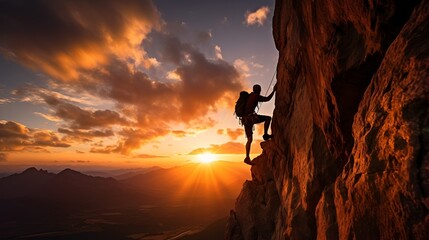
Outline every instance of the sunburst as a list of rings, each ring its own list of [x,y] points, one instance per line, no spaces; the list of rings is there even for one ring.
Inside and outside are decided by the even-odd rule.
[[[206,153],[202,153],[197,156],[198,161],[201,163],[203,163],[208,164],[213,162],[216,161],[216,155],[212,153],[208,152],[204,152]]]

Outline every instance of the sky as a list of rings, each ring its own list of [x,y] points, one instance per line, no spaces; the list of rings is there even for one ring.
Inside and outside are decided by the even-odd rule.
[[[243,161],[244,156],[245,133],[234,115],[234,104],[241,90],[250,91],[253,84],[261,84],[263,94],[271,93],[270,83],[275,73],[278,54],[275,48],[272,35],[272,21],[274,0],[221,0],[217,1],[187,0],[122,0],[89,1],[79,0],[2,0],[0,4],[0,169],[21,169],[31,166],[48,168],[72,167],[76,169],[146,167],[155,165],[164,167],[177,165],[196,160],[201,153],[210,152],[216,155],[217,160]],[[259,156],[262,126],[255,128],[252,155]],[[261,106],[259,114],[272,115],[274,106],[274,100]]]

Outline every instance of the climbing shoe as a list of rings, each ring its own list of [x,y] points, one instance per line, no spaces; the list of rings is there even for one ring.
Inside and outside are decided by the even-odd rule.
[[[244,161],[244,163],[248,164],[249,165],[254,165],[254,164],[249,157],[246,157]]]
[[[266,141],[274,137],[273,136],[273,135],[268,134],[264,134],[263,137],[264,140]]]

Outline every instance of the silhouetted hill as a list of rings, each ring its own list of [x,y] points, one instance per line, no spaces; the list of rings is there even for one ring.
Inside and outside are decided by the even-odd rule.
[[[79,239],[126,239],[131,235],[144,236],[152,234],[166,237],[177,236],[184,232],[193,232],[216,220],[226,216],[233,205],[240,189],[246,178],[250,177],[248,166],[241,163],[218,162],[207,165],[203,164],[189,164],[168,169],[162,169],[158,168],[121,181],[110,178],[90,176],[71,169],[66,169],[56,174],[34,168],[30,168],[20,173],[5,177],[0,179],[0,238]],[[219,225],[219,229],[224,227]]]
[[[29,168],[21,173],[13,175],[0,179],[0,185],[1,199],[0,212],[1,218],[5,218],[9,217],[19,219],[24,216],[30,218],[44,215],[48,212],[55,212],[63,214],[67,214],[77,210],[105,208],[111,206],[120,206],[137,204],[138,200],[136,193],[129,190],[112,178],[92,177],[70,169],[66,169],[57,174],[49,173],[44,170],[38,170],[34,168]]]
[[[82,173],[87,174],[85,175],[104,177],[112,177],[117,180],[120,180],[129,178],[135,176],[139,174],[143,174],[154,170],[160,169],[160,167],[156,166],[151,166],[153,167],[141,168],[120,169],[116,169],[96,170],[90,170],[82,171]]]
[[[197,199],[220,199],[235,198],[240,190],[245,179],[250,178],[250,174],[247,166],[241,163],[225,162],[220,161],[209,164],[203,164],[193,163],[166,169],[160,169],[139,175],[120,181],[126,184],[142,191],[150,195],[163,196],[169,196],[166,200],[174,201],[192,198]]]
[[[22,197],[35,192],[36,190],[40,188],[56,175],[52,173],[49,173],[45,170],[38,170],[33,167],[27,169],[21,173],[16,173],[4,178],[0,178],[0,199],[5,199],[5,198],[9,199],[13,198]]]
[[[162,168],[157,166],[153,166],[153,167],[138,169],[129,170],[125,172],[121,171],[124,173],[117,173],[112,176],[114,178],[118,180],[121,180],[128,179],[137,175],[149,173],[149,172],[164,169]]]

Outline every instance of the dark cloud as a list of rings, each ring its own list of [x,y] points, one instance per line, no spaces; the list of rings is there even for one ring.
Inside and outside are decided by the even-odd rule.
[[[47,131],[38,131],[34,133],[32,137],[33,137],[34,141],[33,140],[33,145],[37,146],[50,147],[69,147],[70,145],[61,141],[57,135],[53,132]]]
[[[118,113],[114,111],[108,110],[99,110],[93,111],[85,110],[77,106],[63,101],[52,96],[45,96],[45,102],[55,109],[55,116],[67,121],[72,129],[88,129],[96,127],[103,127],[113,125],[129,125],[128,121],[124,118]]]
[[[22,140],[28,139],[28,135],[30,131],[30,130],[23,125],[12,121],[8,121],[6,122],[0,122],[0,139],[24,139]]]
[[[68,136],[72,139],[75,140],[82,142],[86,142],[90,141],[94,138],[99,138],[115,136],[112,130],[108,129],[103,131],[104,130],[83,130],[71,129],[59,128],[57,132],[65,134]]]
[[[90,69],[102,64],[112,55],[125,59],[131,57],[144,64],[150,64],[144,56],[145,52],[139,49],[141,42],[153,27],[159,27],[160,20],[158,11],[150,0],[126,0],[122,1],[110,0],[103,1],[67,0],[62,1],[50,0],[2,0],[0,4],[0,31],[3,35],[0,39],[0,49],[6,54],[34,68],[40,69],[59,79],[75,79],[79,74],[79,69]]]
[[[128,155],[133,150],[140,148],[140,146],[149,142],[158,137],[163,136],[169,133],[169,131],[163,128],[157,128],[155,127],[150,129],[136,129],[130,128],[124,129],[119,133],[122,137],[116,145],[112,145],[104,147],[92,148],[89,152],[98,153],[104,153],[108,154],[113,153],[119,153]]]
[[[12,121],[5,122],[0,122],[0,151],[8,151],[23,150],[40,152],[47,151],[44,147],[58,147],[65,148],[71,146],[66,142],[65,142],[58,137],[56,133],[48,130],[40,130],[30,129],[23,125]]]
[[[90,152],[92,153],[96,153],[107,154],[118,152],[114,150],[117,148],[117,147],[113,145],[109,145],[111,146],[100,147],[102,148],[98,147],[100,148],[95,147],[91,148]]]

